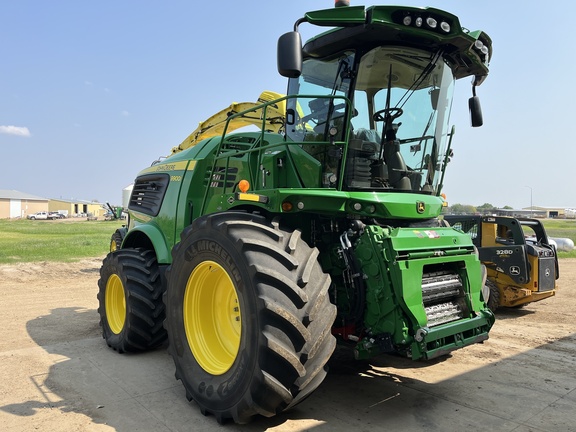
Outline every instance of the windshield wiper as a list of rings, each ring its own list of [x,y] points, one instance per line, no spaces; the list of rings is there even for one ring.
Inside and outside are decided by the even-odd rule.
[[[349,57],[345,56],[339,61],[337,70],[335,75],[334,82],[332,87],[331,96],[335,96],[337,90],[339,90],[343,83],[345,79],[351,79],[352,75],[352,71],[350,66]],[[335,108],[334,102],[334,98],[331,98],[329,103],[324,134],[325,137],[328,136],[329,130],[331,126],[330,121],[332,118]]]
[[[438,50],[432,57],[429,63],[423,69],[421,73],[404,94],[400,99],[396,107],[402,108],[410,98],[412,95],[414,90],[418,88],[432,72],[436,67],[436,65],[443,54],[443,50]],[[418,68],[422,68],[419,65]]]

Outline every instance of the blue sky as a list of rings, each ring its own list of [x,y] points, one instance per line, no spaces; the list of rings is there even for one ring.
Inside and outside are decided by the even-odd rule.
[[[294,23],[305,11],[332,7],[332,0],[295,0],[290,2],[265,0],[239,1],[62,1],[0,1],[0,39],[3,43],[0,80],[0,189],[12,189],[49,198],[85,199],[120,204],[123,188],[132,182],[137,172],[181,142],[203,120],[232,102],[254,101],[263,90],[285,92],[286,82],[276,71],[276,45],[278,36],[292,29]],[[520,207],[535,206],[576,207],[575,176],[576,151],[574,135],[576,90],[572,80],[576,70],[571,20],[576,16],[576,2],[435,1],[415,2],[397,1],[393,4],[438,7],[459,16],[462,25],[471,30],[482,29],[492,37],[494,50],[490,75],[478,90],[484,114],[484,127],[470,128],[466,101],[471,95],[470,79],[459,80],[450,120],[457,126],[453,146],[455,155],[446,175],[444,189],[450,203]],[[313,27],[302,25],[304,37],[312,35]]]

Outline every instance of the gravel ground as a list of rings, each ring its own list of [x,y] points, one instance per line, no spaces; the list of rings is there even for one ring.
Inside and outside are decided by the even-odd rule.
[[[187,402],[181,384],[174,379],[174,365],[165,349],[138,355],[120,355],[109,349],[101,338],[96,297],[100,259],[90,259],[71,264],[45,263],[0,266],[0,324],[6,331],[0,342],[0,421],[3,431],[207,431],[218,430],[241,431],[372,431],[376,430],[435,431],[474,429],[501,431],[576,431],[576,417],[573,410],[576,401],[576,259],[561,259],[559,289],[556,296],[522,308],[499,310],[489,341],[454,352],[451,356],[427,363],[416,363],[393,356],[381,356],[368,362],[353,361],[348,352],[337,352],[331,361],[331,371],[327,379],[310,398],[291,411],[270,419],[258,419],[248,425],[218,425],[213,417],[203,417],[193,402]]]

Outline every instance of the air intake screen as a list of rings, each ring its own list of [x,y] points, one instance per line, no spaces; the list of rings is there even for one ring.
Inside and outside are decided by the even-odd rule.
[[[136,179],[128,206],[129,209],[153,216],[158,214],[171,177],[167,174],[150,174],[148,175],[144,175]]]

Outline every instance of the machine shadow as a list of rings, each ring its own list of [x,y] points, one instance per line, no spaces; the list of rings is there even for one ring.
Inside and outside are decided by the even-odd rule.
[[[445,425],[447,421],[457,429],[470,428],[482,421],[485,428],[499,430],[526,422],[526,406],[544,411],[542,422],[556,413],[547,405],[554,402],[557,410],[571,409],[567,395],[576,390],[576,378],[566,378],[559,364],[572,358],[576,339],[576,334],[546,344],[519,355],[498,360],[476,369],[458,373],[462,367],[457,358],[447,356],[426,362],[417,362],[397,356],[384,355],[365,361],[355,360],[348,349],[338,348],[330,361],[328,377],[310,397],[297,406],[272,418],[256,418],[248,425],[218,425],[215,418],[202,416],[194,402],[187,403],[182,385],[174,379],[174,366],[165,349],[134,355],[117,353],[107,347],[101,338],[97,311],[69,307],[53,309],[49,315],[39,317],[28,322],[27,329],[33,340],[48,353],[58,358],[45,375],[29,377],[43,396],[34,400],[0,407],[1,411],[24,417],[34,416],[39,410],[49,408],[86,415],[95,423],[108,425],[119,432],[130,432],[134,430],[188,431],[193,424],[200,430],[259,431],[265,430],[363,430],[372,427],[424,430],[432,425]],[[552,353],[561,356],[547,363],[549,376],[545,383],[540,382],[532,370],[541,367],[541,357]],[[455,373],[445,379],[434,382],[426,379],[427,370],[450,370],[455,367]],[[510,402],[498,406],[488,394],[496,394]],[[545,386],[548,399],[537,395]],[[298,425],[305,422],[306,426],[300,429]],[[506,376],[505,382],[496,377]]]
[[[317,422],[314,431],[351,430],[370,430],[376,427],[380,430],[474,430],[482,423],[482,430],[505,431],[518,429],[550,431],[574,430],[572,409],[576,392],[576,377],[566,377],[566,363],[575,365],[576,333],[549,342],[518,355],[484,363],[481,367],[474,369],[464,366],[456,354],[426,362],[417,362],[397,356],[384,355],[365,361],[357,361],[337,351],[330,363],[330,372],[322,385],[306,402],[275,418],[259,421],[259,426],[273,427],[279,418],[284,418],[286,422],[309,419]],[[494,350],[487,341],[482,354],[488,356]],[[439,380],[426,378],[429,371],[436,376],[445,375]],[[542,365],[546,363],[546,378],[542,373]]]
[[[524,308],[525,307],[517,307],[513,308],[499,307],[495,312],[496,319],[499,320],[517,319],[521,317],[528,316],[535,314],[537,311]]]

